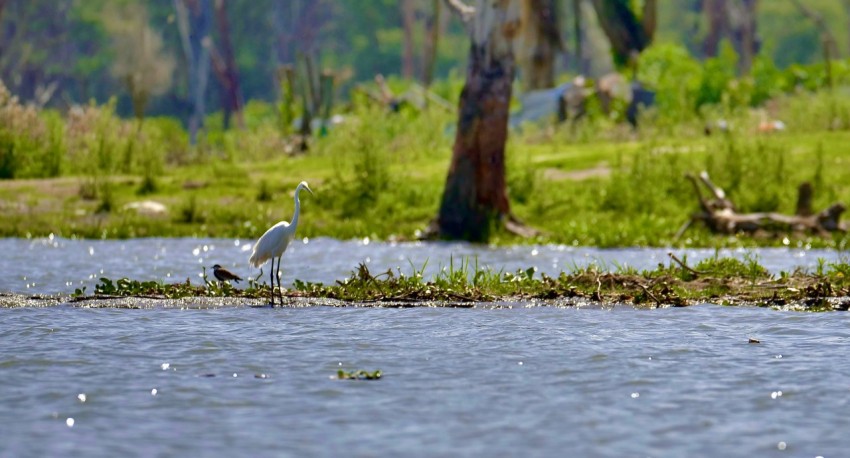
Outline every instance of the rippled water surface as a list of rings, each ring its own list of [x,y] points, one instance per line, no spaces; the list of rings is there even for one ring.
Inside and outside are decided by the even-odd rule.
[[[194,283],[202,283],[203,267],[211,275],[211,265],[218,263],[243,277],[256,277],[262,271],[248,267],[252,240],[176,238],[160,238],[117,240],[76,240],[45,238],[41,239],[0,239],[0,272],[0,290],[24,293],[69,293],[85,285],[90,293],[101,277],[180,282],[190,279]],[[595,263],[607,271],[624,267],[653,270],[659,263],[669,264],[668,249],[603,249],[557,245],[500,247],[478,246],[460,243],[379,243],[366,240],[348,241],[321,238],[309,240],[305,239],[291,245],[283,259],[283,285],[291,284],[294,279],[329,284],[346,277],[363,261],[375,272],[398,268],[407,275],[424,267],[428,279],[440,269],[466,262],[499,271],[513,272],[531,267],[551,275]],[[820,259],[828,262],[849,261],[848,254],[832,250],[807,250],[803,248],[714,251],[710,249],[671,250],[691,264],[716,255],[756,260],[771,271],[814,270]],[[262,279],[269,275],[267,268]]]
[[[288,308],[147,309],[143,310],[83,309],[69,306],[0,309],[0,457],[89,456],[684,456],[847,456],[850,398],[849,315],[842,312],[815,314],[705,305],[676,309],[515,307],[509,308],[444,309]],[[202,267],[219,263],[246,277],[260,272],[247,269],[250,241],[185,239],[98,241],[2,239],[0,292],[64,293],[95,284],[99,277],[201,282]],[[399,267],[406,274],[427,264],[426,276],[463,258],[505,272],[534,267],[551,274],[594,263],[609,269],[628,266],[646,270],[668,261],[666,249],[604,250],[555,246],[492,248],[455,244],[388,244],[320,239],[295,243],[284,259],[284,283],[297,279],[329,283],[345,277],[361,261],[376,271]],[[720,252],[724,256],[754,258],[773,271],[816,268],[819,260],[846,261],[842,253],[797,249]],[[384,378],[376,381],[335,380],[336,370],[383,370]],[[676,251],[691,262],[716,254],[711,250]]]
[[[848,456],[850,379],[847,313],[810,314],[704,305],[681,309],[635,310],[630,308],[396,309],[331,308],[259,309],[237,307],[205,310],[156,309],[152,310],[79,309],[71,307],[0,309],[0,457],[70,456],[425,456]],[[384,378],[377,381],[345,381],[332,378],[339,369],[383,370]]]

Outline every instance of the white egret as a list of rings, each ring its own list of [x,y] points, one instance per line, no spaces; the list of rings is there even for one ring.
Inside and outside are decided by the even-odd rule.
[[[239,276],[223,268],[218,264],[213,265],[213,273],[216,279],[222,282],[232,280],[237,283],[242,280]]]
[[[295,189],[294,198],[294,213],[291,222],[281,221],[270,228],[258,239],[254,246],[249,262],[254,267],[260,267],[271,259],[271,271],[270,275],[272,284],[272,288],[271,305],[274,306],[274,294],[275,288],[274,277],[278,276],[278,288],[280,288],[279,270],[282,256],[295,234],[297,226],[300,210],[300,203],[299,194],[302,188],[313,194],[305,181],[301,181]],[[278,259],[277,268],[275,268],[274,258]]]

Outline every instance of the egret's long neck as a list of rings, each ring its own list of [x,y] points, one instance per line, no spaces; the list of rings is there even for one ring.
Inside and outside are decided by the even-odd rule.
[[[294,229],[297,225],[300,212],[300,203],[299,194],[302,188],[298,187],[300,188],[296,189],[294,200],[294,213],[290,223],[290,224]]]

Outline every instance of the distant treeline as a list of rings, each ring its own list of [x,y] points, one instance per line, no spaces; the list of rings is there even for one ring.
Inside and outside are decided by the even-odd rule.
[[[64,108],[92,100],[102,104],[118,94],[117,112],[128,116],[136,106],[150,113],[187,118],[193,108],[191,75],[194,64],[211,66],[204,94],[207,111],[215,111],[228,103],[225,96],[229,75],[237,77],[243,100],[261,99],[269,101],[277,99],[279,65],[296,62],[302,54],[312,56],[320,67],[334,71],[342,98],[354,84],[371,80],[377,74],[419,79],[463,73],[468,45],[466,35],[439,0],[0,0],[0,77],[11,92],[27,103]],[[824,49],[829,49],[832,58],[846,58],[850,48],[850,0],[763,1],[743,0],[658,0],[658,23],[655,44],[678,44],[700,60],[713,31],[706,9],[715,4],[734,9],[737,3],[755,5],[759,53],[782,69],[794,64],[810,64],[824,60]],[[589,10],[590,0],[555,0],[562,32],[564,58],[558,62],[561,79],[582,69],[596,75],[613,68],[604,35]],[[581,55],[592,64],[580,67],[573,40],[576,23],[585,29],[586,50]],[[433,65],[426,58],[433,29],[440,33]],[[586,11],[575,21],[575,11]],[[200,31],[206,39],[195,36]]]

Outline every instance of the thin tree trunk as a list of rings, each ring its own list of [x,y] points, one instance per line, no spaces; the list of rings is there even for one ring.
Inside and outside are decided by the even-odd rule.
[[[298,0],[276,0],[274,4],[274,11],[275,49],[275,54],[278,64],[294,64],[295,60],[295,56],[292,44],[293,43],[292,28],[299,4]]]
[[[757,23],[757,0],[741,0],[743,4],[744,15],[739,33],[740,34],[739,67],[741,74],[749,74],[755,56],[757,52],[757,33],[756,29]]]
[[[850,0],[843,0],[842,3],[844,7],[846,19],[845,20],[845,29],[847,33],[846,39],[848,39],[847,45],[847,53],[850,54]]]
[[[584,49],[584,29],[582,25],[582,4],[583,0],[572,0],[573,12],[573,29],[575,48],[576,70],[577,74],[585,75],[589,74],[589,63],[586,59]]]
[[[229,21],[226,9],[225,0],[215,0],[215,11],[219,34],[221,42],[223,66],[220,73],[220,77],[224,91],[224,128],[228,129],[230,125],[230,118],[233,113],[237,118],[237,123],[240,128],[244,128],[244,120],[242,116],[242,111],[243,103],[232,41]]]
[[[631,2],[627,0],[593,0],[593,4],[597,13],[600,25],[610,42],[615,64],[619,66],[629,66],[634,64],[633,58],[651,44],[653,37],[646,32],[654,32],[655,26],[655,12],[656,4],[654,0],[647,0],[643,14],[647,17],[639,19],[631,8]],[[643,21],[648,18],[648,22]]]
[[[703,5],[705,14],[708,19],[708,32],[703,45],[703,50],[705,57],[716,57],[719,52],[719,45],[728,21],[727,18],[727,9],[726,0],[704,0]]]
[[[822,38],[822,42],[824,46],[824,54],[832,58],[836,58],[838,55],[837,44],[838,42],[831,30],[824,20],[821,14],[805,4],[800,0],[791,0],[802,14],[814,22],[815,25],[821,33]]]
[[[402,67],[402,76],[407,79],[411,79],[415,76],[414,59],[414,37],[415,15],[415,7],[412,0],[399,0],[399,5],[401,14],[403,34]]]
[[[496,223],[511,214],[506,188],[505,167],[505,148],[508,132],[508,116],[515,70],[511,42],[519,24],[518,0],[477,0],[473,17],[469,19],[471,43],[465,84],[459,100],[459,115],[451,165],[448,174],[437,221],[439,235],[444,238],[486,242]],[[458,0],[446,0],[456,11],[469,13]]]
[[[516,48],[517,52],[516,60],[521,69],[524,91],[550,88],[554,86],[555,76],[555,60],[557,55],[563,48],[560,35],[555,0],[522,0],[522,10],[523,32]]]
[[[426,22],[426,35],[425,48],[423,54],[423,68],[422,81],[423,85],[426,89],[430,87],[434,77],[439,39],[441,32],[441,26],[442,22],[441,18],[442,12],[440,0],[432,0],[432,15]]]
[[[653,40],[657,26],[657,0],[644,0],[644,2],[641,20],[643,28],[643,32],[650,42]]]
[[[209,0],[174,0],[179,30],[188,68],[188,92],[192,111],[189,120],[190,143],[196,145],[198,132],[203,126],[203,121],[205,114],[205,100],[210,68],[210,52],[208,46],[204,46],[204,42],[209,40],[210,22],[210,7]]]

